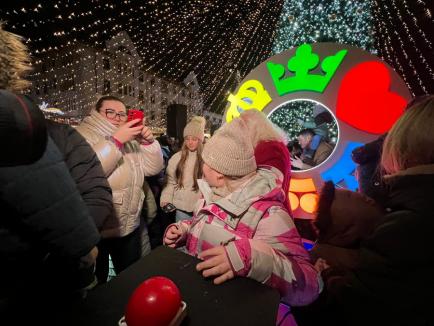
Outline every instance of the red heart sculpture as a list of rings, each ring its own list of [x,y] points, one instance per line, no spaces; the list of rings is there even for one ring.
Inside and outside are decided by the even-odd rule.
[[[407,102],[404,98],[397,94],[389,91],[391,79],[387,67],[381,62],[374,61],[370,62],[364,62],[353,67],[344,77],[341,83],[338,94],[336,112],[338,118],[357,129],[375,134],[382,134],[388,131],[403,112]]]

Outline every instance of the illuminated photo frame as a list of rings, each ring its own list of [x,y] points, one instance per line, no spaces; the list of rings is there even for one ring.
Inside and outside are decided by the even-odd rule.
[[[311,219],[315,211],[318,191],[325,181],[331,180],[340,187],[356,190],[358,186],[354,173],[356,166],[351,159],[351,153],[354,148],[374,140],[382,134],[386,133],[403,112],[406,105],[411,98],[410,91],[399,75],[386,63],[374,55],[359,48],[343,44],[331,43],[316,43],[314,44],[304,44],[271,57],[252,70],[243,80],[234,93],[229,95],[224,120],[228,123],[242,111],[252,109],[260,110],[268,116],[279,107],[288,102],[298,100],[306,100],[316,102],[328,108],[337,120],[339,135],[334,151],[325,162],[311,169],[292,172],[289,196],[293,210],[293,217]]]

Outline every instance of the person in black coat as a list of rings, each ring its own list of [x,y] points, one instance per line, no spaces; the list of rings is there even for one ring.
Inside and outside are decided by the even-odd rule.
[[[70,173],[76,184],[80,194],[86,204],[98,230],[101,231],[104,227],[104,223],[113,212],[113,205],[112,192],[100,162],[96,154],[84,138],[71,126],[47,120],[46,122],[49,135],[53,140],[62,154]]]
[[[2,127],[2,144],[8,143],[0,148],[2,160],[7,162],[0,167],[0,304],[0,314],[2,323],[16,325],[37,323],[38,317],[48,316],[67,300],[80,285],[80,279],[71,279],[67,277],[95,263],[97,252],[96,245],[99,240],[99,234],[58,150],[53,141],[43,131],[44,127],[43,118],[32,115],[39,109],[27,98],[13,93],[26,88],[29,83],[22,77],[30,68],[28,51],[18,36],[3,30],[0,24],[0,87],[1,91],[0,104]],[[58,267],[49,264],[53,257],[55,261],[62,262]],[[42,121],[41,125],[34,125],[30,121]]]
[[[322,323],[337,325],[434,325],[434,316],[432,312],[432,305],[434,301],[434,279],[432,271],[434,264],[434,247],[432,243],[432,235],[434,227],[434,95],[408,109],[394,125],[385,138],[381,158],[381,165],[385,172],[384,180],[388,187],[388,194],[385,202],[386,214],[380,218],[371,235],[360,244],[358,264],[339,277],[325,264],[320,274],[327,285],[320,298],[323,300],[320,312],[311,310],[310,313],[319,315]],[[318,324],[308,323],[298,320],[299,326]]]
[[[56,145],[49,137],[47,145],[41,158],[34,163],[0,168],[0,207],[1,211],[0,226],[0,260],[2,264],[0,271],[0,311],[3,318],[14,314],[15,309],[19,309],[26,303],[32,306],[43,302],[51,296],[56,300],[82,287],[80,276],[80,270],[94,264],[97,251],[95,247],[99,240],[99,234]],[[19,107],[21,102],[16,99],[14,106]],[[11,98],[17,98],[14,94],[8,93]],[[8,101],[8,105],[14,102]],[[57,264],[52,264],[54,260]]]
[[[55,143],[62,154],[69,171],[77,186],[79,192],[86,205],[93,220],[100,233],[104,228],[104,224],[114,212],[113,205],[112,192],[100,162],[96,154],[84,138],[71,126],[48,120],[46,121],[48,133]],[[81,269],[79,274],[73,275],[72,278],[79,278],[81,284],[88,289],[92,288],[98,283],[94,272],[95,266],[92,265],[85,269]],[[59,267],[62,262],[53,259],[49,264]]]

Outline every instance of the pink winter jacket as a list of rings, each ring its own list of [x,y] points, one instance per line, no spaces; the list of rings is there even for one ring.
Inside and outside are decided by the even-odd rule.
[[[184,233],[176,243],[177,247],[185,245],[189,253],[195,256],[203,251],[216,246],[224,245],[234,272],[238,276],[248,277],[278,289],[284,302],[292,306],[306,305],[314,301],[319,293],[319,284],[317,272],[310,263],[308,253],[304,248],[293,221],[284,207],[284,194],[282,190],[282,173],[275,168],[262,165],[258,170],[256,175],[250,179],[240,188],[226,197],[212,202],[212,190],[204,180],[198,180],[200,189],[203,195],[196,207],[193,218],[176,224]]]

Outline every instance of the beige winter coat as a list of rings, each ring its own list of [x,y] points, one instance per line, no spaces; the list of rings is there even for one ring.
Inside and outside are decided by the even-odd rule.
[[[193,176],[194,172],[194,168],[197,158],[197,152],[190,152],[184,166],[183,183],[183,187],[179,189],[177,182],[176,173],[176,169],[181,157],[181,151],[173,155],[169,161],[166,171],[166,185],[161,194],[160,203],[165,203],[163,202],[172,203],[177,209],[189,212],[193,212],[196,203],[200,197],[200,191],[193,191],[194,181]]]
[[[110,223],[102,233],[102,237],[122,237],[128,235],[138,227],[140,223],[140,215],[144,199],[143,185],[145,176],[154,175],[160,172],[163,167],[163,159],[160,144],[156,141],[147,146],[140,145],[137,141],[131,141],[125,144],[122,153],[109,138],[115,132],[117,128],[109,122],[96,111],[92,111],[91,115],[85,118],[77,129],[92,147],[100,160],[107,177],[113,193],[113,202],[116,216],[111,219]]]

